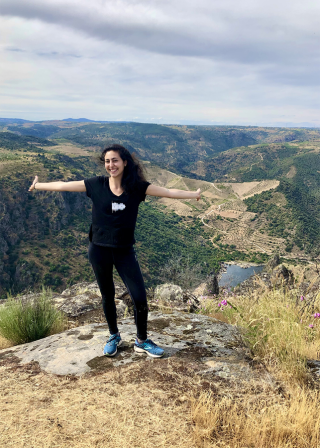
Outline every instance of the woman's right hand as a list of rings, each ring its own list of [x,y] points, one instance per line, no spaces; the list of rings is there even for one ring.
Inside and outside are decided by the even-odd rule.
[[[35,189],[35,185],[38,181],[38,176],[36,175],[33,182],[28,191],[33,191]]]

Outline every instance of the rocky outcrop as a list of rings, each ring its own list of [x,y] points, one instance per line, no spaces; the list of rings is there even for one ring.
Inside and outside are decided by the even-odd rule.
[[[200,302],[198,298],[190,292],[182,289],[180,286],[172,284],[168,284],[163,284],[156,287],[153,300],[152,299],[150,303],[152,307],[179,311],[190,312],[194,312],[198,310],[200,305]]]
[[[251,360],[249,351],[242,341],[241,335],[236,327],[202,315],[174,312],[170,314],[150,313],[148,324],[149,336],[165,349],[165,358],[170,358],[178,360],[192,368],[193,372],[211,379],[218,378],[222,379],[249,382],[254,379],[271,382],[269,375],[260,365],[257,371]],[[144,355],[138,355],[133,349],[133,345],[136,335],[136,328],[132,318],[119,320],[119,328],[123,340],[123,344],[114,358],[106,358],[103,354],[103,348],[109,333],[106,324],[93,324],[80,327],[27,344],[0,351],[0,364],[10,363],[21,365],[36,361],[42,370],[56,375],[81,375],[92,372],[104,371],[137,362],[144,362],[147,369],[150,362],[161,362],[161,360],[154,360]]]
[[[206,293],[209,294],[218,296],[219,294],[219,290],[218,277],[216,274],[212,274],[209,278],[207,282],[207,289]]]
[[[75,319],[84,316],[88,313],[102,308],[102,303],[101,294],[97,282],[82,282],[74,285],[61,293],[53,293],[52,298],[53,304],[69,318]],[[195,295],[188,291],[184,290],[179,286],[171,284],[165,284],[157,287],[154,293],[149,291],[148,298],[148,302],[150,310],[162,310],[190,312],[194,312],[198,310],[200,305],[200,301]],[[115,283],[115,299],[118,318],[133,315],[133,303],[129,294],[126,288],[123,284]],[[22,301],[31,300],[39,296],[40,293],[31,293],[19,296]],[[0,300],[0,304],[5,302],[5,300]]]
[[[286,266],[282,265],[281,265],[274,270],[273,275],[274,276],[277,282],[277,286],[279,286],[284,283],[285,284],[293,284],[294,282],[294,277],[293,272],[289,270]]]
[[[268,262],[265,267],[266,270],[271,270],[271,271],[280,264],[280,259],[278,254],[275,254]]]

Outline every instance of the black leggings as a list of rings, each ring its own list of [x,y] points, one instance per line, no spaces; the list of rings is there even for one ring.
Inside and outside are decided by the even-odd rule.
[[[125,248],[116,248],[101,246],[90,243],[89,248],[89,260],[92,266],[101,292],[103,308],[110,332],[110,334],[118,333],[116,308],[114,299],[115,295],[115,291],[113,279],[113,266],[115,266],[120,276],[128,290],[134,305],[134,316],[137,329],[137,337],[142,340],[147,339],[147,326],[148,308],[144,283],[135,252],[133,247]]]

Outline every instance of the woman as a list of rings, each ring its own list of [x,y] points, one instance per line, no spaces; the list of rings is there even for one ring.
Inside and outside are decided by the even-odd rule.
[[[120,145],[113,145],[103,150],[100,159],[104,164],[108,176],[98,176],[79,181],[40,183],[37,175],[29,190],[86,192],[93,202],[92,215],[92,222],[89,235],[89,260],[92,266],[101,292],[104,311],[110,332],[110,337],[104,348],[104,355],[113,357],[117,352],[117,348],[121,343],[121,337],[118,330],[116,308],[114,299],[115,293],[112,273],[114,265],[129,292],[134,305],[134,315],[137,328],[137,338],[134,345],[134,350],[139,353],[146,353],[152,357],[162,357],[165,351],[147,337],[147,325],[148,307],[143,279],[133,246],[135,242],[134,233],[140,202],[145,200],[146,195],[182,199],[200,199],[200,188],[195,192],[163,188],[149,183],[145,179],[141,164],[127,149]]]

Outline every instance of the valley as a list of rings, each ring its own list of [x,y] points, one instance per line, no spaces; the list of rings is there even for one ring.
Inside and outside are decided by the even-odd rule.
[[[99,152],[105,144],[118,142],[126,145],[143,159],[149,182],[169,188],[202,190],[201,201],[148,197],[146,203],[141,205],[137,227],[137,251],[147,286],[155,285],[159,270],[173,256],[190,257],[191,263],[200,264],[202,277],[218,269],[222,261],[241,260],[260,263],[276,252],[292,260],[310,261],[319,254],[320,194],[320,131],[312,129],[297,130],[281,128],[220,127],[143,125],[137,123],[113,124],[55,122],[16,124],[1,123],[0,132],[0,295],[4,296],[10,290],[16,292],[45,285],[57,290],[81,280],[92,281],[93,277],[87,258],[88,234],[91,204],[85,194],[38,192],[32,195],[27,191],[35,173],[44,181],[73,180],[104,174],[104,168],[98,162]]]

